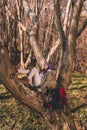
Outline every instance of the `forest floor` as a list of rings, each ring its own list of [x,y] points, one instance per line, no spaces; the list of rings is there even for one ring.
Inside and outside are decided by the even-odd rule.
[[[2,84],[0,84],[0,130],[49,130],[45,122],[41,122],[40,119],[40,115],[39,115],[31,110],[25,106],[23,105],[14,98]],[[77,130],[87,130],[87,129],[84,129],[86,125],[87,128],[87,75],[75,72],[72,75],[71,83],[67,91],[69,106],[70,108],[74,119],[77,127]]]

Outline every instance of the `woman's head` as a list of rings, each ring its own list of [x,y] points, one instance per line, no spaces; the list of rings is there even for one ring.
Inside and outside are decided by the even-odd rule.
[[[47,70],[48,68],[48,64],[45,64],[44,69]]]
[[[31,61],[30,66],[32,67],[36,67],[36,61]]]

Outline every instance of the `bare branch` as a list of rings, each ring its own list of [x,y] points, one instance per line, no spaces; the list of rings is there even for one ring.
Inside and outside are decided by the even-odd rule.
[[[29,54],[24,66],[25,66],[25,69],[31,61],[31,52],[30,50],[30,54]]]
[[[67,27],[69,15],[69,13],[71,5],[71,0],[69,0],[67,5],[65,18],[64,21],[64,27],[63,28],[65,29],[63,29],[65,33],[66,36]]]
[[[50,59],[50,58],[56,50],[57,48],[60,44],[59,40],[57,40],[55,44],[50,51],[46,60],[47,60],[48,63]]]
[[[20,38],[21,50],[21,68],[25,68],[24,67],[23,54],[23,48],[22,35],[23,32],[19,26],[19,32]],[[17,10],[18,19],[20,20],[20,12],[18,2],[19,1],[15,0],[15,2]]]
[[[22,30],[26,32],[27,28],[19,21],[18,20],[18,25]]]
[[[11,16],[12,19],[14,19],[16,18],[12,15],[7,6],[5,6],[5,8],[6,12],[9,17]]]
[[[55,16],[57,29],[58,29],[60,37],[60,40],[62,44],[63,50],[66,50],[66,40],[62,26],[61,22],[60,9],[60,0],[55,0],[54,6]]]
[[[87,20],[86,18],[82,25],[81,28],[80,26],[77,32],[77,36],[78,38],[83,31],[87,25]]]
[[[39,47],[36,40],[36,35],[38,27],[38,18],[36,14],[31,10],[30,11],[28,5],[27,1],[23,0],[23,4],[24,10],[28,17],[30,18],[32,27],[31,28],[29,31],[27,28],[27,32],[29,36],[30,40],[31,47],[32,47],[36,58],[38,63],[42,69],[43,67],[44,69],[44,63],[45,65],[46,61],[43,56]],[[21,24],[22,26],[20,27],[25,27]],[[26,31],[26,28],[25,29]]]

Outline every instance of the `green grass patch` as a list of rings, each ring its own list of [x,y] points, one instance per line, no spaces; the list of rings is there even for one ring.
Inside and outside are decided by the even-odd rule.
[[[41,116],[29,109],[25,106],[21,104],[16,100],[15,99],[6,89],[1,83],[0,85],[0,130],[49,130],[49,128],[47,126],[46,122],[41,121]],[[81,74],[76,72],[72,74],[72,76],[71,83],[67,91],[69,105],[71,109],[72,110],[74,111],[73,114],[75,121],[80,120],[87,120],[87,75],[83,74]],[[76,110],[76,111],[73,110],[77,109]]]

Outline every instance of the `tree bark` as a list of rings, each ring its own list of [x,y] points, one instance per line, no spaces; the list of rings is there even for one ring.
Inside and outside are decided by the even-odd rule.
[[[24,69],[24,63],[23,50],[23,40],[22,35],[23,37],[23,32],[19,26],[19,32],[20,38],[21,50],[21,59],[20,57],[21,61],[20,64],[20,68]],[[15,2],[17,10],[17,15],[19,20],[21,21],[20,12],[18,2],[19,1],[15,0]]]
[[[46,60],[45,60],[39,47],[37,43],[36,36],[38,25],[38,19],[37,14],[36,16],[34,12],[30,12],[29,14],[29,9],[27,1],[23,0],[23,4],[25,12],[27,15],[27,17],[28,15],[31,20],[31,23],[33,23],[32,28],[31,30],[27,30],[27,34],[29,35],[30,39],[30,43],[32,48],[33,48],[35,56],[37,60],[37,61],[41,68],[44,68],[45,63],[46,65]]]
[[[76,35],[75,35],[77,32],[79,18],[83,2],[80,0],[79,0],[75,3],[73,15],[72,17],[70,29],[67,41],[66,38],[65,39],[63,33],[60,32],[60,28],[59,31],[59,32],[61,36],[61,38],[62,38],[64,39],[60,42],[63,42],[62,45],[64,49],[63,48],[62,62],[61,64],[59,76],[57,80],[58,84],[59,84],[67,88],[68,85],[70,84],[71,76],[72,73],[74,68],[75,59],[76,49],[75,51],[76,47]],[[60,17],[57,17],[57,20],[59,20],[58,18]],[[57,24],[59,24],[58,22]]]
[[[63,49],[62,58],[61,67],[60,65],[60,70],[59,74],[57,78],[57,87],[65,87],[67,88],[70,83],[71,77],[72,72],[74,68],[75,59],[75,55],[76,41],[76,35],[73,35],[77,33],[78,23],[81,11],[82,5],[83,4],[82,0],[77,0],[76,4],[75,2],[74,10],[71,22],[70,29],[67,41],[66,38],[62,29],[61,23],[60,12],[59,14],[60,10],[60,2],[59,0],[55,0],[55,8],[56,22],[57,28],[58,28],[61,41]],[[76,130],[76,128],[73,120],[73,122],[71,121],[72,119],[72,117],[70,117],[71,113],[70,115],[70,111],[68,114],[69,118],[66,119],[68,119],[67,122],[70,129],[71,130]]]
[[[50,113],[48,109],[44,109],[43,106],[43,105],[45,98],[43,95],[43,94],[38,93],[31,90],[25,86],[24,85],[17,77],[14,73],[13,68],[10,63],[8,53],[5,49],[3,55],[1,52],[0,55],[0,80],[5,86],[9,91],[10,92],[11,92],[13,96],[23,104],[24,104],[28,107],[32,109],[34,111],[40,114],[44,119],[50,128],[50,129],[55,130],[56,127],[58,128],[60,126],[57,126],[55,127],[55,124],[50,121],[52,121]],[[55,119],[56,121],[56,118]]]
[[[61,58],[60,66],[59,68],[57,78],[57,87],[62,87],[60,86],[66,87],[69,85],[71,77],[72,72],[74,67],[75,59],[75,52],[76,36],[78,36],[74,34],[77,34],[78,23],[81,10],[83,1],[81,0],[77,0],[77,2],[75,3],[73,15],[72,20],[70,26],[69,34],[68,39],[65,37],[62,26],[61,22],[60,11],[60,2],[59,0],[55,0],[55,6],[56,22],[57,28],[59,31],[60,39],[61,45],[62,43]],[[0,80],[13,95],[19,100],[27,106],[42,115],[49,125],[51,129],[56,129],[55,124],[51,124],[51,120],[50,122],[51,116],[49,110],[43,110],[43,106],[44,100],[45,100],[43,95],[39,94],[40,93],[33,92],[28,88],[22,84],[22,83],[17,77],[14,73],[13,68],[10,63],[10,62],[7,50],[1,51],[0,49]],[[23,3],[24,9],[27,15],[30,19],[32,24],[31,25],[31,30],[30,30],[25,27],[19,22],[19,26],[21,26],[24,31],[26,31],[30,39],[30,43],[32,48],[33,48],[36,59],[41,68],[44,68],[44,63],[45,65],[46,61],[41,52],[39,48],[37,43],[36,36],[38,24],[38,19],[36,15],[32,12],[30,12],[27,1],[25,0],[23,0]],[[67,114],[66,116],[62,110],[61,109],[60,116],[60,123],[62,123],[61,118],[62,117],[66,120],[69,126],[70,130],[76,130],[75,124],[74,123],[72,120],[73,119],[71,116],[70,111],[67,112]],[[60,129],[58,125],[57,128],[57,129],[61,130],[62,129],[62,125]],[[56,116],[58,114],[58,112],[55,112]],[[57,119],[55,116],[55,120],[57,120]],[[12,17],[14,18],[13,15]],[[66,110],[65,108],[64,110]],[[2,53],[3,52],[5,53]]]
[[[67,34],[66,35],[68,25],[69,13],[71,4],[71,0],[69,0],[67,4],[66,12],[64,22],[64,26],[63,29],[66,36]]]
[[[60,45],[60,41],[58,39],[55,43],[55,44],[51,49],[48,54],[46,61],[49,62],[50,59],[53,54],[56,50],[59,45]]]
[[[77,36],[78,38],[83,31],[87,25],[87,19],[85,19],[82,25],[78,30],[77,32]]]

